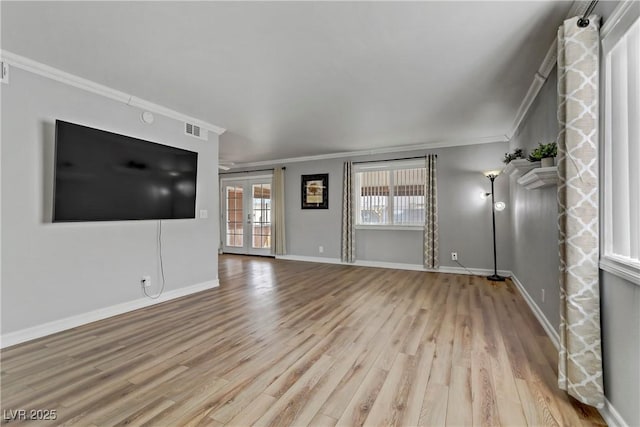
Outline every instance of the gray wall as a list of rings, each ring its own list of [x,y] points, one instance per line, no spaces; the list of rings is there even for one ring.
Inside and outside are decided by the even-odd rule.
[[[640,426],[640,359],[640,287],[617,276],[601,270],[601,314],[605,393],[607,397],[629,426]]]
[[[144,274],[152,275],[153,292],[159,283],[156,237],[157,221],[129,221],[74,223],[51,223],[54,134],[55,119],[61,119],[199,152],[197,192],[197,209],[209,209],[209,219],[163,220],[163,250],[167,291],[217,279],[217,245],[219,231],[215,213],[219,210],[217,173],[218,137],[212,134],[209,141],[199,141],[183,134],[183,123],[157,115],[154,125],[144,125],[139,118],[141,111],[124,104],[12,67],[10,84],[2,86],[1,204],[2,208],[2,335],[11,332],[141,298],[140,278]]]
[[[559,323],[559,269],[557,211],[557,186],[536,190],[527,190],[516,182],[518,176],[514,175],[510,179],[510,190],[513,207],[511,230],[513,238],[513,257],[511,269],[557,331]],[[510,149],[523,148],[528,153],[540,143],[555,141],[558,133],[558,125],[556,117],[557,102],[556,95],[557,78],[555,68],[532,106],[523,124],[510,141]],[[542,302],[542,289],[546,296]]]
[[[482,175],[481,171],[499,168],[507,146],[506,142],[435,149],[427,152],[438,154],[438,183],[440,250],[441,265],[459,267],[450,258],[450,252],[457,251],[462,264],[470,268],[493,269],[490,204],[487,200],[482,200],[479,195],[490,190],[489,180]],[[340,258],[342,194],[342,171],[345,158],[286,164],[286,201],[287,251],[289,255],[313,257]],[[356,259],[364,261],[375,261],[422,265],[422,230],[361,230],[356,230]],[[507,209],[497,213],[498,269],[509,269],[511,262],[510,238],[508,233],[512,206],[509,201],[508,182],[503,176],[496,179],[496,198],[507,203]],[[301,210],[301,174],[329,173],[329,210]],[[426,151],[416,151],[382,155],[348,158],[354,161],[400,158],[424,155]],[[324,253],[319,252],[319,246],[324,246]]]
[[[512,270],[556,330],[559,324],[559,270],[556,187],[540,190],[527,190],[516,184],[513,177],[510,188],[512,205],[511,228],[513,255]],[[640,355],[640,287],[617,276],[601,271],[601,315],[605,395],[629,426],[640,425]],[[531,149],[541,142],[555,140],[558,130],[556,114],[557,108],[557,73],[555,69],[542,89],[520,128],[510,142],[510,149],[517,147]],[[600,2],[594,12],[607,19],[619,2]],[[541,299],[541,289],[546,289],[544,303]]]

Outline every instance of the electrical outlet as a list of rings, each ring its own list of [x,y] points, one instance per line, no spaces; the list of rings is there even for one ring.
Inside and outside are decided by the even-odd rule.
[[[458,259],[458,253],[456,252],[451,252],[451,260],[453,261],[457,261]]]
[[[143,288],[147,288],[151,286],[151,277],[149,276],[143,276],[141,280],[141,284]]]
[[[545,289],[542,289],[541,292],[541,302],[545,302]]]
[[[320,246],[318,247],[319,253],[323,253],[324,251],[324,247],[322,246]]]

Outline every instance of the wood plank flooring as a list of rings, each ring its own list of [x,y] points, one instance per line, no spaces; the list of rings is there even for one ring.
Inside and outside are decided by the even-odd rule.
[[[596,410],[576,402],[557,388],[556,351],[511,281],[495,284],[481,277],[308,263],[226,255],[219,257],[221,287],[5,349],[0,353],[3,424],[19,424],[8,415],[19,409],[56,410],[57,419],[37,422],[43,425],[114,426],[131,425],[170,426],[288,426],[430,425],[435,426],[539,425],[560,426],[605,425]]]

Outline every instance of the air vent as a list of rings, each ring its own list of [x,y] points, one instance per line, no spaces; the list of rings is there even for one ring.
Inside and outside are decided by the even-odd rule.
[[[190,123],[185,122],[185,134],[189,135],[202,140],[207,140],[207,135],[208,133],[206,129],[202,129],[200,126]]]
[[[221,159],[220,159],[218,163],[218,168],[225,171],[230,170],[233,165],[235,165],[235,163],[233,162]]]

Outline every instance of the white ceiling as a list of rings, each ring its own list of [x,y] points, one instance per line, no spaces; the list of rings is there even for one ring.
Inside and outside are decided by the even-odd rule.
[[[173,109],[229,130],[221,136],[220,158],[236,163],[447,141],[501,139],[511,131],[517,111],[572,2],[547,1],[487,2],[14,2],[2,1],[2,48],[9,51]]]

